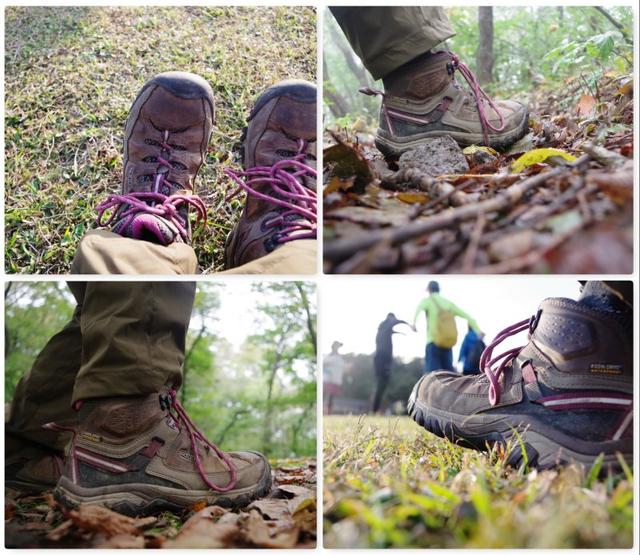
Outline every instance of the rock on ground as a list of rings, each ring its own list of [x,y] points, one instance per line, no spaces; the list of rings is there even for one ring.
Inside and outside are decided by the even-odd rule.
[[[447,174],[454,174],[465,173],[470,169],[465,156],[455,140],[449,136],[443,137],[425,139],[423,144],[416,148],[402,154],[398,162],[400,170],[408,170],[413,169],[427,175],[436,176]]]

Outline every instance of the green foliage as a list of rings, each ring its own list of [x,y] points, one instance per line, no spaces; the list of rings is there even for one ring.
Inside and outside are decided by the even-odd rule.
[[[486,454],[454,445],[425,431],[408,418],[358,417],[330,417],[324,419],[324,452],[325,548],[359,547],[364,548],[630,548],[633,543],[633,477],[624,473],[608,475],[605,480],[596,480],[598,461],[591,470],[576,465],[553,470],[524,472],[507,467],[497,450]]]
[[[315,356],[316,297],[314,284],[303,282],[256,284],[252,296],[256,301],[249,315],[249,321],[242,344],[234,345],[226,336],[225,323],[218,317],[223,308],[229,312],[238,293],[234,283],[223,284],[208,282],[199,282],[187,338],[181,400],[190,414],[209,438],[226,450],[247,449],[261,450],[276,458],[311,456],[316,454],[316,379]],[[19,379],[27,372],[46,341],[66,323],[71,316],[73,305],[71,296],[59,282],[12,283],[6,298],[5,333],[8,338],[5,365],[5,402],[10,402]]]
[[[5,391],[5,401],[9,401],[12,397],[16,386],[21,377],[28,371],[35,358],[51,336],[56,333],[70,320],[74,308],[73,298],[62,282],[8,282],[5,286],[5,371],[4,375]]]

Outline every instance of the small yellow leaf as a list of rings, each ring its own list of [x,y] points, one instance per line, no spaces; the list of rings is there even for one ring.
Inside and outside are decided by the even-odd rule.
[[[346,191],[354,185],[355,181],[355,177],[345,178],[341,178],[337,176],[333,176],[325,188],[323,192],[324,196],[337,191]]]
[[[576,161],[576,157],[560,149],[550,148],[540,148],[527,152],[514,161],[511,168],[514,173],[522,172],[526,168],[535,164],[542,163],[550,157],[560,157],[570,162]]]
[[[480,151],[482,151],[497,157],[498,155],[497,151],[490,147],[477,145],[473,144],[463,149],[463,154],[468,155],[472,155]]]
[[[410,204],[425,204],[429,201],[429,197],[425,194],[421,193],[407,192],[401,192],[396,195],[396,198],[401,201]]]

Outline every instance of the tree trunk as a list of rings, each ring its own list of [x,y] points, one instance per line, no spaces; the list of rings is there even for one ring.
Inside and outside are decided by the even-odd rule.
[[[479,34],[479,42],[476,55],[477,77],[480,85],[493,82],[493,67],[494,63],[493,42],[493,8],[490,6],[478,6],[478,12]]]
[[[309,301],[303,287],[300,282],[294,282],[294,284],[299,293],[303,307],[305,311],[306,315],[306,320],[307,328],[309,336],[309,340],[313,347],[314,353],[317,357],[317,336],[315,328],[314,320],[311,314],[311,311]]]

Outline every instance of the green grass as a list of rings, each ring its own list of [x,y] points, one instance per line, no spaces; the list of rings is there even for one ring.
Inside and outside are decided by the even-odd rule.
[[[633,543],[633,485],[630,473],[595,479],[596,472],[576,466],[544,471],[507,468],[499,452],[485,454],[455,446],[426,432],[408,418],[360,417],[324,417],[324,545],[329,548],[352,547],[389,547],[564,548],[585,547],[614,548],[631,547]]]
[[[122,134],[129,107],[144,82],[158,72],[170,70],[194,71],[209,80],[216,95],[216,124],[205,164],[196,183],[197,191],[207,205],[210,225],[194,237],[194,246],[203,272],[222,270],[224,239],[235,223],[242,207],[241,200],[224,203],[228,180],[222,173],[222,167],[239,165],[239,157],[235,148],[255,97],[268,86],[282,79],[298,78],[316,81],[316,43],[315,10],[307,7],[246,8],[210,7],[97,8],[93,7],[9,7],[5,12],[5,264],[8,273],[67,273],[78,243],[86,231],[96,226],[94,208],[108,193],[120,190],[122,166]]]

